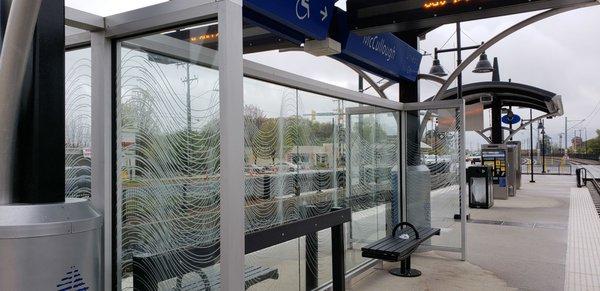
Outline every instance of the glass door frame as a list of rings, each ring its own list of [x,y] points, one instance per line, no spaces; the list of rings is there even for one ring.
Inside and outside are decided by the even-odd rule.
[[[427,249],[454,252],[461,254],[461,260],[465,261],[467,258],[466,245],[467,247],[467,235],[466,231],[467,215],[468,194],[466,180],[465,127],[465,103],[464,99],[456,99],[452,100],[448,100],[424,102],[404,103],[401,106],[401,117],[402,151],[401,155],[402,175],[402,220],[407,221],[407,184],[406,180],[407,166],[407,116],[410,111],[449,109],[454,109],[458,111],[458,124],[460,124],[459,133],[459,186],[461,225],[461,246],[458,248],[438,246],[427,246]],[[423,138],[419,127],[419,141]]]

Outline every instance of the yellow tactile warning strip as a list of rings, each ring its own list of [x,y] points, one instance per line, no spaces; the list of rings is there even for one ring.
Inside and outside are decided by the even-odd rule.
[[[571,188],[569,220],[568,229],[568,242],[565,275],[565,290],[600,290],[600,219],[594,205],[588,188]]]

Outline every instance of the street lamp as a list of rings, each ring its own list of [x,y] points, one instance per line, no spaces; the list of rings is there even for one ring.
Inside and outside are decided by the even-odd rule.
[[[467,47],[462,47],[461,38],[461,29],[460,22],[456,22],[456,39],[457,47],[455,48],[437,50],[439,49],[435,48],[434,52],[434,56],[433,65],[430,71],[430,74],[442,77],[447,75],[440,63],[438,56],[439,53],[452,52],[457,52],[457,66],[460,66],[462,62],[462,50],[469,50],[478,49],[480,45],[471,46]],[[457,99],[463,99],[462,82],[462,73],[461,71],[457,77]],[[454,215],[454,219],[462,219],[462,213],[461,213]],[[476,74],[477,73],[486,73],[492,71],[486,70],[477,70]],[[469,219],[469,215],[465,213],[467,221]],[[484,58],[487,59],[487,56]]]
[[[467,50],[476,49],[480,47],[479,45],[460,48],[440,49],[435,48],[434,55],[434,59],[432,65],[430,69],[429,74],[434,75],[439,77],[443,77],[448,75],[445,70],[443,66],[442,66],[438,57],[438,54],[442,53],[451,52],[458,52],[459,50]],[[475,73],[489,73],[495,71],[485,52],[480,55],[480,58],[475,68],[472,72]]]
[[[492,65],[488,59],[487,55],[484,51],[480,56],[480,58],[477,64],[475,70],[474,68],[473,73],[489,73],[494,71],[494,69]]]
[[[532,110],[530,107],[530,119],[528,120],[527,121],[531,123],[529,124],[530,128],[530,160],[531,170],[530,168],[531,174],[530,172],[531,176],[530,183],[535,183],[534,176],[534,162],[533,143],[533,123]],[[524,120],[521,122],[525,122],[526,120]]]
[[[432,66],[430,70],[429,74],[441,77],[447,76],[447,74],[444,69],[439,60],[437,57],[437,53],[436,52],[436,57],[434,58]]]
[[[541,129],[542,139],[542,144],[541,148],[542,154],[542,174],[544,174],[546,173],[545,156],[546,155],[545,148],[545,130],[544,125],[542,121],[540,121],[540,122],[538,125],[538,129]]]

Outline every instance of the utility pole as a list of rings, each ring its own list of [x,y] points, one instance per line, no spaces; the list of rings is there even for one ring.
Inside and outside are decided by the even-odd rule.
[[[585,138],[585,153],[587,156],[588,152],[588,141],[587,132],[587,128],[584,128]]]
[[[457,48],[457,66],[460,66],[462,62],[462,53],[461,32],[461,27],[460,22],[457,22],[456,25]],[[462,76],[462,72],[458,74],[457,81],[457,88],[458,90],[457,95],[457,99],[462,99],[463,97],[463,91],[462,89],[463,85]]]
[[[187,116],[186,139],[186,172],[187,178],[191,178],[192,174],[191,153],[191,148],[192,140],[191,142],[192,126],[192,119],[191,96],[191,82],[198,80],[198,79],[195,75],[192,79],[190,76],[190,65],[192,64],[185,62],[187,63],[179,63],[178,66],[186,66],[186,77],[182,79],[182,82],[186,84],[186,110]],[[186,183],[185,185],[184,200],[190,191],[191,186]]]
[[[568,147],[567,142],[568,144],[568,122],[582,122],[586,120],[587,119],[577,120],[568,120],[568,119],[565,115],[565,151],[566,151]],[[576,152],[576,145],[574,145],[574,149]]]
[[[191,77],[190,76],[190,63],[184,63],[186,64],[181,64],[186,66],[186,77],[182,79],[182,83],[186,83],[186,99],[187,121],[187,128],[188,136],[192,131],[192,126],[191,93],[191,82],[196,81],[198,80],[197,76]]]
[[[568,118],[569,117],[565,116],[565,133],[564,139],[565,137],[565,155],[567,155],[568,143]]]

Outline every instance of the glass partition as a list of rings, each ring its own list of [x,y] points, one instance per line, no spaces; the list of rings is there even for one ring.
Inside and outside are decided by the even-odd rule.
[[[407,198],[407,221],[417,226],[441,228],[441,236],[435,236],[430,240],[429,244],[435,247],[440,247],[450,250],[460,250],[462,243],[462,232],[460,216],[460,190],[461,184],[460,163],[466,164],[465,160],[460,160],[460,141],[461,125],[460,110],[453,108],[414,111],[409,113],[419,116],[420,128],[418,144],[414,139],[407,139],[407,149],[409,154],[418,153],[418,159],[408,159],[413,161],[407,168],[406,178]]]
[[[349,242],[346,253],[346,267],[349,271],[367,260],[360,255],[360,247],[383,237],[393,226],[392,216],[399,220],[399,201],[397,194],[399,159],[398,135],[399,131],[399,113],[377,108],[246,78],[244,85],[246,164],[246,227],[248,232],[257,231],[317,214],[328,212],[334,207],[352,207],[352,222],[346,226]],[[278,280],[267,280],[253,286],[250,290],[278,290],[290,288],[301,290],[310,290],[331,281],[331,234],[329,229],[246,255],[246,265],[271,267],[279,270]],[[398,203],[396,207],[392,207],[392,200]]]
[[[87,198],[91,196],[91,52],[90,48],[84,48],[82,49],[72,50],[65,52],[65,193],[66,197],[77,198]]]
[[[218,25],[212,22],[119,42],[118,131],[118,183],[121,195],[122,289],[142,288],[191,289],[207,288],[219,280],[220,227],[219,102],[219,72],[216,68],[218,36]]]
[[[349,224],[347,242],[348,247],[346,268],[351,269],[366,261],[361,254],[361,248],[366,245],[386,236],[400,219],[400,201],[398,193],[399,171],[399,113],[364,105],[356,105],[348,108],[348,118],[349,149],[347,166],[349,174],[348,202],[353,212],[352,222]]]
[[[219,289],[220,185],[228,181],[220,172],[220,151],[219,106],[219,72],[217,68],[218,26],[214,22],[126,40],[119,42],[118,119],[118,187],[120,192],[122,289],[137,289],[146,286],[160,286],[159,290],[186,290]],[[245,193],[245,233],[253,233],[330,211],[335,207],[351,207],[353,221],[346,226],[349,239],[346,266],[350,270],[365,261],[360,255],[360,247],[386,235],[399,218],[399,113],[245,77],[244,85],[244,133]],[[324,230],[246,255],[245,268],[247,272],[262,270],[266,276],[246,278],[246,287],[251,290],[312,289],[331,281],[331,230]]]

